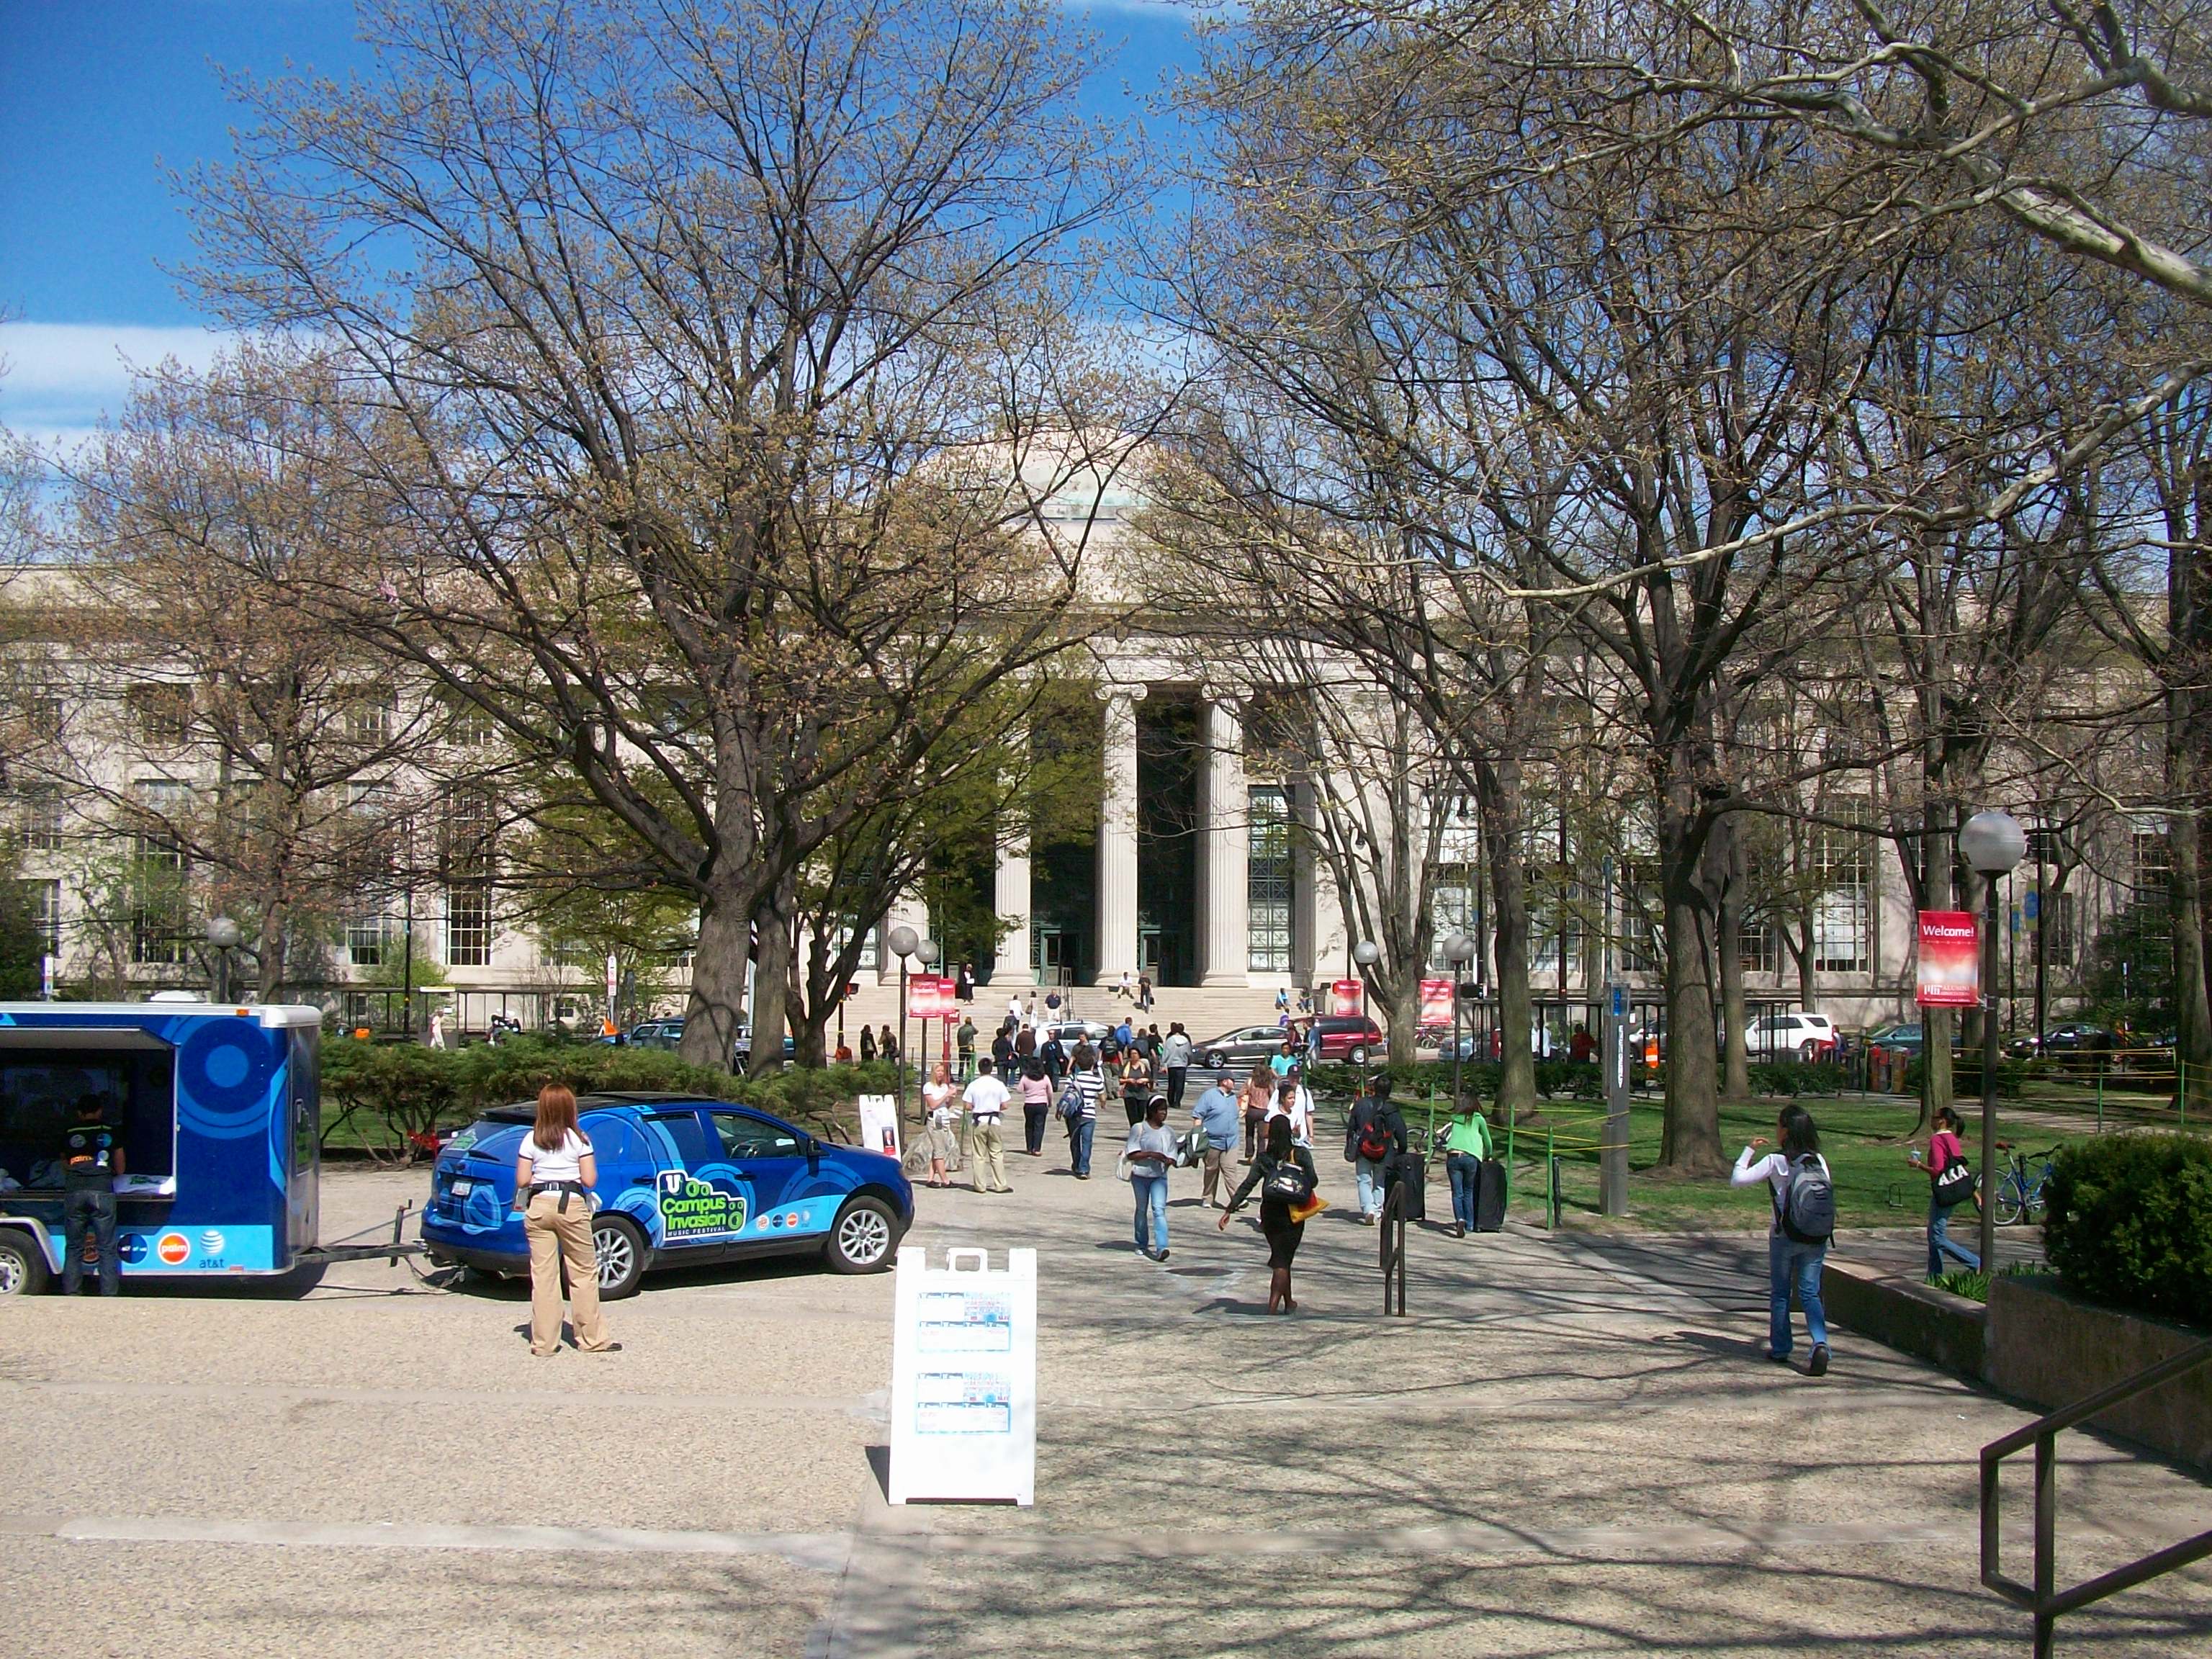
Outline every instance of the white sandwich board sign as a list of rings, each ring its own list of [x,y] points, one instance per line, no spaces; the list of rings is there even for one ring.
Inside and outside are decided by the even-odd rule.
[[[1013,1249],[1004,1270],[992,1270],[983,1249],[951,1249],[943,1267],[930,1267],[926,1250],[910,1246],[897,1251],[889,1498],[893,1504],[933,1500],[1011,1501],[1027,1507],[1035,1500],[1036,1252]]]

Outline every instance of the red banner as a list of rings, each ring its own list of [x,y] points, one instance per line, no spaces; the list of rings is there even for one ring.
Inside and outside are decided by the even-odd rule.
[[[948,1018],[957,1011],[957,982],[951,977],[925,975],[909,978],[908,988],[908,1006],[909,1013],[919,1018]]]
[[[1419,1023],[1425,1025],[1449,1026],[1453,1018],[1453,981],[1445,978],[1423,978],[1420,982],[1420,1003]]]
[[[1334,981],[1331,987],[1331,1013],[1335,1016],[1358,1016],[1364,1012],[1364,982],[1356,977]]]
[[[1976,1007],[1979,1000],[1979,945],[1976,919],[1970,911],[1923,911],[1918,913],[1918,954],[1917,1002],[1922,1007]]]

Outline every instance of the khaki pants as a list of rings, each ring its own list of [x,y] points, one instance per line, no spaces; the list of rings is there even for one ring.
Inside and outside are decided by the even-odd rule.
[[[1237,1184],[1235,1175],[1224,1167],[1237,1149],[1212,1147],[1210,1144],[1203,1152],[1203,1173],[1202,1201],[1210,1205],[1215,1200],[1217,1187],[1224,1205],[1234,1191]]]
[[[1000,1121],[976,1120],[972,1124],[972,1144],[974,1189],[978,1192],[1000,1192],[1012,1190],[1006,1176],[1003,1147]]]
[[[568,1194],[566,1213],[561,1212],[562,1194],[544,1193],[531,1197],[525,1216],[532,1267],[532,1352],[548,1356],[558,1351],[562,1324],[561,1266],[568,1265],[574,1336],[579,1347],[588,1352],[605,1349],[610,1341],[601,1314],[588,1199],[580,1194]]]

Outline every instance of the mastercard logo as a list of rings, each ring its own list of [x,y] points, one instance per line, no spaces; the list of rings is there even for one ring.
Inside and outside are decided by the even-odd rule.
[[[180,1233],[170,1232],[161,1236],[155,1249],[160,1260],[167,1265],[176,1266],[183,1264],[191,1256],[191,1246],[188,1238]]]

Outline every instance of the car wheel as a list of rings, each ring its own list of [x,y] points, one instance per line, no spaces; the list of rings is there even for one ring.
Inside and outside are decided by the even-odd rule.
[[[892,1212],[879,1199],[860,1195],[849,1200],[839,1212],[824,1249],[830,1267],[840,1273],[852,1274],[882,1271],[890,1266],[899,1236],[898,1224]]]
[[[1202,1063],[1206,1068],[1218,1070],[1227,1066],[1227,1056],[1222,1052],[1215,1051],[1207,1054]]]
[[[27,1233],[12,1229],[0,1229],[0,1295],[32,1295],[45,1290],[49,1271],[41,1250]]]
[[[1354,1066],[1364,1066],[1367,1061],[1368,1050],[1363,1044],[1350,1049],[1346,1056],[1348,1063]]]
[[[602,1212],[592,1220],[592,1236],[601,1300],[620,1300],[637,1294],[647,1267],[647,1251],[644,1237],[635,1224],[626,1218]]]

